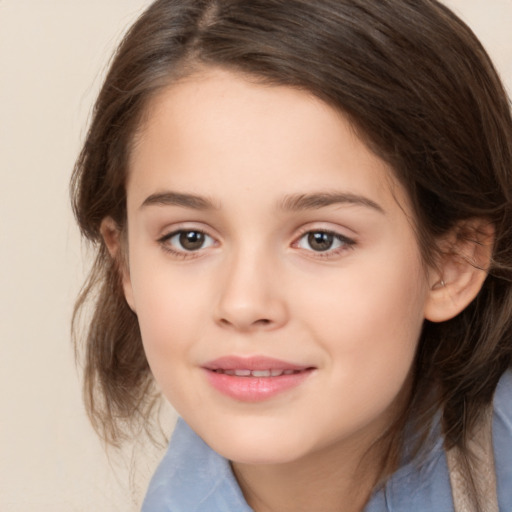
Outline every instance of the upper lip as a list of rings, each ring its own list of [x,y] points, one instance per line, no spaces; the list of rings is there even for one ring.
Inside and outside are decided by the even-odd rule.
[[[313,367],[306,365],[300,365],[277,359],[264,356],[256,356],[244,357],[231,355],[229,356],[224,356],[208,362],[203,365],[204,368],[210,370],[264,370],[292,370],[296,371],[305,370]]]

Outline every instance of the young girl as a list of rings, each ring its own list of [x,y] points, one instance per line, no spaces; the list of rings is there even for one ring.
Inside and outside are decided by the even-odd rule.
[[[423,512],[512,510],[512,376],[510,372],[512,345],[512,123],[508,99],[487,55],[471,31],[445,7],[434,0],[156,0],[138,20],[120,45],[96,104],[91,126],[72,179],[73,205],[82,233],[97,246],[97,259],[76,309],[93,300],[93,317],[84,338],[86,403],[95,426],[109,442],[119,442],[137,422],[149,422],[160,390],[181,415],[168,451],[154,475],[142,508],[144,512],[213,511]]]

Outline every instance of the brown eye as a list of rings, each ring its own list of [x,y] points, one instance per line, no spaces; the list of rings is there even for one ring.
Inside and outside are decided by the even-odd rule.
[[[195,251],[202,248],[205,242],[205,234],[201,232],[197,231],[183,231],[179,233],[179,243],[184,250],[191,251]]]
[[[354,240],[336,232],[318,230],[305,232],[296,243],[296,246],[302,249],[315,253],[325,253],[325,255],[334,255],[338,254],[342,251],[352,247],[356,244]]]
[[[215,240],[207,234],[199,230],[189,229],[181,229],[173,232],[161,238],[159,242],[165,249],[175,253],[186,253],[195,252],[215,245]]]
[[[328,232],[319,232],[312,232],[308,233],[307,238],[307,242],[310,248],[314,251],[323,252],[321,251],[326,251],[332,248],[335,239],[334,235]]]

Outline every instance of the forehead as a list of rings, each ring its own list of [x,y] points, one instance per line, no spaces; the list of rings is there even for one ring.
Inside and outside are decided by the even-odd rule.
[[[371,195],[386,203],[399,201],[403,207],[407,202],[406,194],[395,180],[391,169],[362,142],[345,116],[310,93],[289,87],[265,85],[242,75],[216,69],[191,76],[161,91],[150,103],[138,132],[130,160],[128,183],[129,202],[136,195],[137,201],[164,188],[195,190],[210,195],[236,192],[240,196],[261,192],[271,196],[303,193],[309,190],[342,187],[344,192]]]

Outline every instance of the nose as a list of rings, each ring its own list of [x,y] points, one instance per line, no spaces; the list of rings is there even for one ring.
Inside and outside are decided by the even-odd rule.
[[[275,262],[254,250],[249,250],[240,253],[227,261],[220,280],[219,294],[215,312],[215,321],[224,328],[229,328],[244,332],[263,330],[272,330],[283,326],[288,321],[288,309],[285,297],[285,290],[279,278],[279,270]]]

